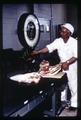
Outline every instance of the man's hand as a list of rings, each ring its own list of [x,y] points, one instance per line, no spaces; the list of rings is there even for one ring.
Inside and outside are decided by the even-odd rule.
[[[38,53],[38,51],[34,51],[31,53],[31,57],[33,57],[37,55]]]
[[[62,70],[69,70],[69,64],[67,62],[63,62],[62,64],[61,62],[61,66]]]

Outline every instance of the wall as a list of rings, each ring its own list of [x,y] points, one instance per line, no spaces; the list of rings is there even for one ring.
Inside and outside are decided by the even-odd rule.
[[[36,45],[36,49],[40,49],[44,47],[46,46],[44,45],[46,45],[54,40],[55,37],[56,39],[56,33],[55,29],[56,31],[56,26],[65,22],[66,21],[65,17],[66,19],[66,12],[65,5],[63,4],[34,4],[34,14],[39,18],[37,19],[44,18],[46,21],[47,19],[50,23],[50,31],[48,32],[44,31],[46,32],[41,32],[40,35],[40,40],[37,46]]]
[[[58,35],[57,36],[58,25],[70,21],[75,25],[76,28],[77,24],[77,16],[76,7],[74,5],[58,4],[35,4],[32,6],[32,10],[34,10],[34,14],[37,16],[40,23],[41,25],[41,21],[45,21],[50,27],[49,27],[48,31],[40,32],[40,38],[38,43],[35,49],[40,49],[44,47],[49,43],[53,41]],[[23,46],[20,44],[17,34],[17,26],[18,20],[21,14],[25,13],[23,12],[29,13],[31,11],[30,6],[29,4],[4,4],[3,6],[2,13],[3,19],[2,17],[3,21],[3,29],[2,27],[3,33],[3,37],[2,35],[3,41],[3,47],[4,49],[9,48],[13,48],[14,50],[18,50],[22,49]],[[69,14],[69,19],[68,17]]]
[[[25,12],[30,12],[30,11],[29,7],[25,4],[6,4],[4,5],[3,6],[3,47],[4,49],[9,48],[13,48],[15,50],[19,50],[23,47],[20,43],[18,39],[17,30],[17,26],[18,20],[21,14],[23,14]]]
[[[75,29],[73,37],[74,36],[76,39],[78,36],[78,26],[79,28],[78,23],[78,6],[75,4],[68,4],[66,5],[67,11],[66,12],[67,18],[67,22],[71,23],[73,25]]]

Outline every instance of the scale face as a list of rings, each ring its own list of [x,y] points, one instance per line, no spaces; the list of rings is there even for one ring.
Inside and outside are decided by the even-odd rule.
[[[22,15],[21,16],[18,22],[18,31],[17,29],[19,39],[21,44],[25,47],[28,48],[32,48],[33,49],[36,45],[39,39],[40,29],[39,22],[37,18],[34,14],[29,14],[25,13]]]
[[[39,23],[35,15],[30,15],[26,18],[24,26],[24,34],[26,42],[30,47],[34,47],[38,41],[39,35]]]

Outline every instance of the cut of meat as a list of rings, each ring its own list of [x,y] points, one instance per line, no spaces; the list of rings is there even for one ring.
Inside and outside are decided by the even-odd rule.
[[[50,73],[53,74],[51,73],[56,74],[60,71],[61,71],[61,66],[62,65],[58,64],[54,66],[50,66],[49,69],[49,73]]]
[[[41,69],[40,67],[39,71],[40,76],[41,75],[52,74],[57,74],[60,70],[61,72],[61,64],[58,64],[54,66],[49,66],[48,69],[43,68]]]
[[[39,83],[40,79],[42,78],[40,77],[47,75],[47,76],[51,75],[49,76],[54,76],[55,75],[61,71],[61,64],[58,64],[54,66],[49,66],[47,70],[45,67],[42,69],[40,68],[38,72],[36,72],[21,74],[15,75],[10,77],[10,79],[18,82],[29,83],[33,83],[31,82],[38,83]]]
[[[36,73],[38,72],[32,72],[34,73],[29,73],[25,74],[25,80],[29,81],[28,80],[31,82],[39,83],[37,82],[39,82],[41,77],[40,74]]]
[[[21,74],[15,75],[11,77],[10,78],[10,79],[18,82],[29,83],[33,82],[38,83],[39,82],[41,77],[39,73],[38,75],[38,72],[33,72],[31,73]]]
[[[42,75],[49,73],[49,69],[48,71],[41,70],[40,69],[39,74]]]
[[[49,62],[45,60],[43,60],[40,64],[40,69],[48,68],[49,66]]]

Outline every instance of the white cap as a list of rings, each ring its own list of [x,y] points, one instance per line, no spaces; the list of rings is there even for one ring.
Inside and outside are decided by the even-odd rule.
[[[72,35],[74,31],[74,27],[69,23],[66,23],[62,25],[62,27],[67,28],[71,33]]]

